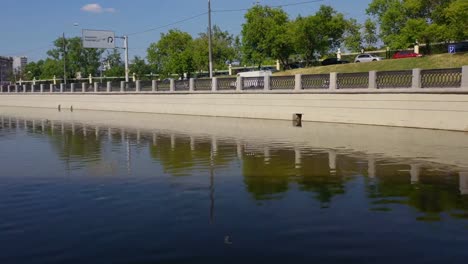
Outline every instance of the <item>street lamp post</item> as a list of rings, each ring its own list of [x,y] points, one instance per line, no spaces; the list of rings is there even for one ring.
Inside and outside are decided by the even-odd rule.
[[[63,33],[63,62],[64,66],[63,64],[64,77],[63,75],[64,80],[64,84],[67,84],[66,67],[66,44],[65,33]]]
[[[208,0],[208,33],[209,51],[209,70],[210,78],[213,78],[213,67],[212,48],[212,35],[211,16],[211,0]]]

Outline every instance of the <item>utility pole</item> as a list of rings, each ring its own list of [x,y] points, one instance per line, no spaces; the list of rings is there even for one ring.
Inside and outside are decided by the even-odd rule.
[[[209,26],[208,33],[209,51],[209,70],[210,78],[213,78],[213,67],[212,48],[212,34],[211,15],[211,0],[208,0],[208,28]]]
[[[63,31],[63,62],[64,66],[63,64],[64,77],[63,75],[64,80],[64,84],[67,84],[66,67],[66,43],[65,34]]]
[[[128,49],[128,36],[123,36],[124,40],[125,58],[125,82],[129,83],[129,66]]]

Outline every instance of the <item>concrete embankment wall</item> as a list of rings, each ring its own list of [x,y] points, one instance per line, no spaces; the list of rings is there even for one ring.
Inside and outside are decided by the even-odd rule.
[[[292,120],[294,114],[302,114],[302,121],[308,121],[389,126],[468,131],[468,94],[364,94],[320,94],[290,93],[273,94],[257,93],[225,93],[193,93],[189,94],[181,93],[153,94],[82,94],[78,93],[70,94],[20,94],[10,93],[0,95],[0,106],[7,106],[48,108],[57,109],[59,105],[62,111],[92,110],[151,113],[210,116],[287,120]]]

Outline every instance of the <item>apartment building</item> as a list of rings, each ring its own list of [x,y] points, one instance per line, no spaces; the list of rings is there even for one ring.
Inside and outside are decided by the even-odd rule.
[[[13,59],[12,57],[8,57],[0,56],[0,84],[6,84],[10,83],[10,77],[12,76],[13,70]]]

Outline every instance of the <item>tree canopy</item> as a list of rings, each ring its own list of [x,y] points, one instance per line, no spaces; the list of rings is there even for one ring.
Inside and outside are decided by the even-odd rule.
[[[456,40],[463,40],[468,38],[468,6],[467,0],[373,0],[368,6],[367,13],[375,18],[380,26],[380,36],[385,44],[396,49],[401,48],[405,48],[414,43],[419,42],[428,44],[439,41]]]
[[[279,8],[274,8],[266,6],[256,5],[247,11],[245,18],[246,20],[242,27],[242,38],[243,52],[246,60],[259,66],[266,58],[273,57],[281,60],[283,65],[287,64],[288,59],[290,54],[292,54],[292,44],[289,37],[289,21],[287,13],[283,10]]]
[[[193,52],[193,39],[191,35],[185,32],[179,30],[173,29],[166,34],[162,33],[159,42],[151,44],[147,51],[147,58],[150,63],[153,64],[158,71],[165,76],[169,76],[171,74],[177,74],[182,78],[186,72],[189,76],[194,71]]]
[[[236,59],[235,40],[234,36],[227,31],[222,31],[216,24],[213,28],[212,39],[213,61],[215,69],[226,69],[227,67],[226,62]],[[193,45],[193,54],[194,64],[195,70],[200,71],[205,71],[209,70],[209,56],[208,33],[200,33],[198,38],[194,40]]]

